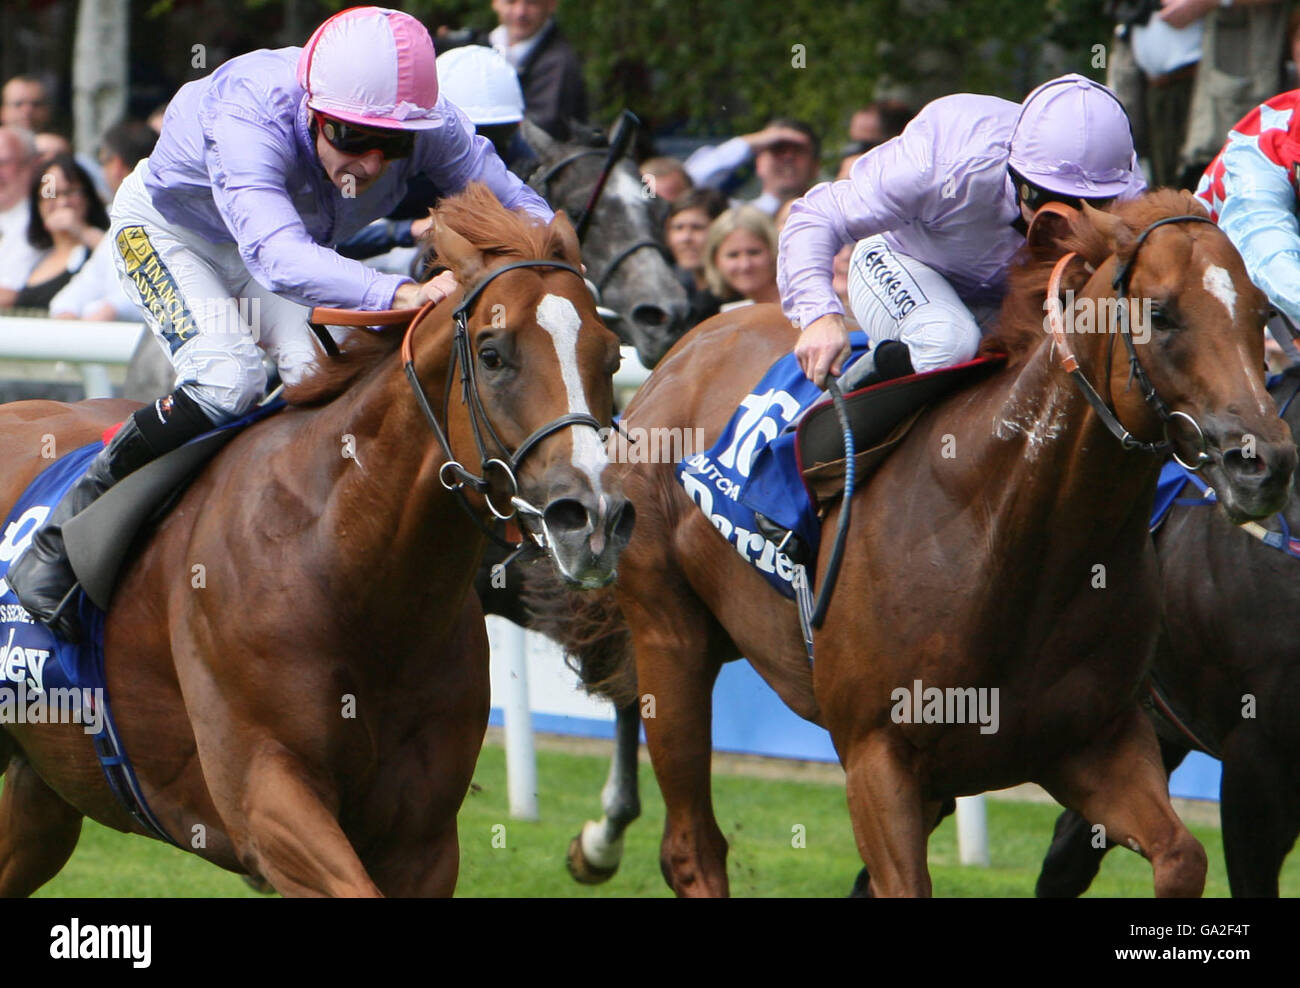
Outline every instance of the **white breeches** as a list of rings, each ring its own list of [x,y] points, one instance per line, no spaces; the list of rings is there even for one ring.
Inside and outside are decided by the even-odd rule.
[[[249,273],[234,243],[213,244],[189,229],[169,223],[153,206],[142,180],[147,158],[124,182],[114,198],[109,236],[113,238],[114,262],[128,296],[138,305],[177,373],[177,379],[216,423],[241,416],[263,396],[267,381],[259,346],[273,358],[285,383],[292,384],[324,353],[308,325],[309,309],[265,290]]]

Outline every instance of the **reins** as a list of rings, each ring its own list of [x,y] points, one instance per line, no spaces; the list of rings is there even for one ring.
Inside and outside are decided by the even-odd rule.
[[[1145,402],[1163,423],[1164,439],[1157,442],[1140,441],[1125,428],[1108,402],[1100,395],[1087,378],[1069,344],[1065,330],[1060,297],[1060,286],[1065,269],[1079,254],[1071,252],[1061,257],[1053,267],[1047,289],[1048,330],[1053,347],[1061,353],[1060,363],[1108,430],[1119,440],[1124,448],[1155,454],[1169,452],[1180,465],[1193,473],[1210,461],[1209,446],[1202,428],[1192,415],[1180,410],[1171,411],[1161,398],[1139,361],[1129,322],[1129,286],[1139,251],[1149,235],[1158,227],[1174,223],[1195,222],[1214,223],[1206,217],[1189,214],[1165,218],[1152,223],[1140,233],[1129,258],[1118,266],[1112,285],[1116,295],[1119,334],[1129,354],[1130,383],[1136,381]],[[1179,418],[1195,428],[1201,448],[1191,464],[1184,461],[1169,436],[1169,425]],[[1069,207],[1049,202],[1041,209],[1068,218],[1078,212]]]
[[[443,421],[447,421],[456,371],[460,366],[463,402],[468,408],[470,425],[480,459],[482,475],[474,474],[455,457],[449,438],[429,402],[414,365],[412,338],[421,316],[432,309],[434,303],[428,303],[411,322],[400,348],[404,371],[417,402],[448,459],[439,467],[439,483],[450,492],[483,533],[503,547],[513,550],[512,559],[527,546],[506,541],[484,524],[463,495],[466,486],[482,496],[494,518],[505,523],[517,514],[539,519],[540,533],[520,524],[520,531],[530,536],[538,548],[545,549],[549,543],[543,511],[520,496],[517,474],[525,458],[547,437],[563,429],[576,426],[588,426],[598,431],[603,427],[592,414],[569,412],[534,430],[511,454],[493,427],[480,398],[467,323],[479,296],[494,279],[509,271],[527,268],[544,268],[567,271],[582,279],[581,271],[562,261],[527,260],[505,264],[493,270],[466,293],[452,314],[455,329],[444,394]],[[493,500],[492,472],[497,474],[509,493],[506,509],[499,508]],[[484,433],[501,454],[490,456]]]

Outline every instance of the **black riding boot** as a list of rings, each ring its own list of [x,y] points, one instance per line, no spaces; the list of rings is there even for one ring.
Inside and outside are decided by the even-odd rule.
[[[125,476],[213,427],[206,415],[182,389],[141,409],[125,421],[112,440],[91,463],[86,473],[71,487],[44,524],[36,532],[28,548],[11,564],[6,579],[25,609],[66,641],[77,642],[80,638],[80,628],[71,599],[78,581],[67,558],[61,527]]]
[[[883,340],[872,350],[873,368],[866,376],[855,384],[854,388],[862,388],[915,373],[910,357],[910,351],[905,343],[895,340]]]

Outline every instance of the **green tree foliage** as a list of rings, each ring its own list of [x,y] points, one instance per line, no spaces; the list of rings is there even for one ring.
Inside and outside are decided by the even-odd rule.
[[[923,101],[949,91],[983,91],[1017,99],[1049,73],[1073,70],[1102,76],[1090,63],[1091,46],[1110,42],[1110,26],[1100,15],[1100,4],[1086,0],[862,0],[750,0],[743,2],[696,3],[685,0],[577,0],[560,4],[557,15],[568,37],[583,56],[595,120],[608,120],[625,105],[655,125],[674,125],[688,134],[754,130],[775,114],[807,118],[827,134],[840,133],[851,110],[874,97],[880,87]]]

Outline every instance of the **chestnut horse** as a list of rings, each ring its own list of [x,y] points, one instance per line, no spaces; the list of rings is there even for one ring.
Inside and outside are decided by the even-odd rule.
[[[503,209],[482,186],[473,186],[437,212],[433,240],[467,292],[421,313],[403,334],[359,332],[339,363],[322,368],[289,396],[292,406],[231,440],[186,491],[124,574],[107,618],[104,650],[116,722],[148,802],[172,840],[222,868],[263,877],[284,895],[449,895],[458,875],[457,812],[469,785],[487,723],[489,692],[486,629],[472,583],[483,540],[479,526],[491,504],[546,540],[553,562],[574,586],[608,583],[632,521],[616,482],[607,481],[598,428],[610,422],[617,340],[600,322],[581,276],[577,238],[563,215],[545,227]],[[76,845],[83,815],[120,830],[142,832],[113,797],[80,726],[8,725],[0,735],[0,768],[9,765],[0,807],[0,895],[28,895],[60,870]],[[40,437],[51,432],[62,450],[80,447],[134,408],[119,400],[69,405],[29,401],[0,408],[0,447],[9,466],[0,495],[5,512],[43,466]],[[192,567],[206,567],[205,588],[193,587]]]
[[[1264,517],[1286,502],[1297,449],[1264,389],[1262,333],[1266,304],[1230,243],[1191,197],[1164,190],[1104,213],[1090,209],[1035,227],[1033,245],[1011,275],[998,335],[985,343],[1010,355],[1004,370],[931,406],[854,502],[846,555],[810,669],[795,612],[718,534],[677,484],[672,464],[627,463],[612,467],[637,511],[637,531],[621,561],[615,601],[589,601],[568,643],[590,681],[620,703],[640,695],[648,746],[667,809],[660,863],[668,883],[680,895],[727,895],[726,843],[714,817],[710,795],[711,691],[722,662],[744,656],[795,712],[828,728],[847,775],[847,796],[857,844],[875,895],[928,895],[927,839],[945,800],[1033,780],[1151,860],[1158,895],[1197,895],[1203,890],[1206,854],[1171,810],[1155,736],[1137,697],[1157,636],[1161,611],[1154,554],[1146,527],[1160,460],[1134,447],[1157,442],[1172,413],[1182,454],[1198,453],[1230,519]],[[626,410],[627,428],[702,427],[714,442],[742,398],[797,337],[776,306],[757,305],[709,319],[671,350]],[[1049,268],[1059,258],[1060,287],[1097,311],[1119,294],[1136,330],[1121,347],[1110,330],[1064,337],[1105,416],[1089,403],[1044,330]],[[953,695],[1000,705],[996,724],[981,723],[951,703]],[[939,716],[903,716],[925,699],[937,687],[950,702]],[[824,515],[818,586],[840,510],[834,505]],[[1142,299],[1151,299],[1150,318],[1138,318]],[[1242,455],[1249,434],[1257,457]]]
[[[1171,773],[1192,750],[1205,750],[1222,760],[1220,811],[1224,854],[1231,895],[1238,897],[1278,897],[1280,871],[1300,832],[1300,663],[1296,659],[1297,615],[1300,611],[1300,561],[1225,521],[1219,513],[1199,505],[1174,505],[1153,538],[1161,569],[1165,627],[1151,668],[1183,728],[1152,711],[1166,770]],[[1110,843],[1094,842],[1094,829],[1078,814],[1070,811],[1061,814],[1035,890],[1040,897],[1082,895],[1095,876]],[[1289,369],[1274,389],[1293,435],[1300,434],[1300,365]],[[1300,532],[1300,497],[1293,495],[1273,528]],[[1200,497],[1194,485],[1185,485],[1185,496]]]

